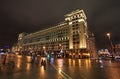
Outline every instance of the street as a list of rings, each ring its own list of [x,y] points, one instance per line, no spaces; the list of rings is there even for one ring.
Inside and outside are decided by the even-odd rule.
[[[17,55],[14,57],[15,67],[13,68],[11,67],[6,65],[2,66],[0,70],[0,79],[119,79],[120,77],[119,73],[120,71],[120,61],[105,60],[101,60],[85,59],[77,59],[59,58],[51,58],[50,63],[47,60],[47,58],[39,57],[38,56],[39,62],[37,65],[35,62],[31,63],[31,57],[29,56],[25,56]],[[46,69],[44,69],[44,66],[41,66],[41,61],[42,59],[46,61]]]

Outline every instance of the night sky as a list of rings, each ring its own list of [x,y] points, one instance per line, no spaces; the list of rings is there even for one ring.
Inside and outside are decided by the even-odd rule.
[[[39,30],[44,29],[51,26],[56,24],[62,21],[64,21],[64,15],[74,10],[81,9],[83,9],[87,17],[88,26],[89,30],[93,32],[95,35],[96,40],[96,44],[99,49],[102,48],[107,48],[108,46],[108,40],[106,36],[106,35],[107,32],[111,32],[111,40],[112,40],[114,44],[120,43],[120,4],[120,0],[0,0],[0,46],[10,45],[10,46],[17,42],[18,34],[22,32],[27,32],[29,33],[34,32]]]

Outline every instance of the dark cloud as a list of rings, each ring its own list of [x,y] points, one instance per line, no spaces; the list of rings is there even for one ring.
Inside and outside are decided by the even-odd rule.
[[[87,20],[89,29],[95,33],[97,45],[99,48],[106,47],[108,46],[103,46],[103,43],[106,43],[106,38],[105,34],[108,32],[111,32],[112,34],[112,40],[116,43],[120,43],[120,35],[119,37],[120,31],[119,32],[120,26],[120,9],[120,1],[118,0],[112,1],[114,0],[1,0],[0,3],[0,27],[1,25],[0,34],[0,40],[1,40],[0,44],[2,45],[9,44],[7,45],[11,44],[17,40],[17,35],[21,32],[28,32],[28,33],[37,31],[44,28],[50,27],[50,26],[58,23],[64,20],[64,16],[65,14],[77,9],[82,9],[84,10],[87,17]]]

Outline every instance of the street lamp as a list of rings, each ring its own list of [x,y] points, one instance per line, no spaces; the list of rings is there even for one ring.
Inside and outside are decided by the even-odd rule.
[[[110,33],[105,34],[108,36],[108,37],[110,41]]]
[[[114,48],[113,44],[111,40],[111,36],[110,38],[111,34],[109,33],[105,34],[107,35],[110,43],[112,55],[113,60],[114,58],[114,49],[112,48]]]
[[[65,51],[64,53],[62,44],[59,44],[59,46],[60,52],[58,53],[62,54],[62,57],[65,57]]]
[[[43,50],[45,50],[45,48],[47,47],[43,46]]]
[[[47,55],[46,48],[47,47],[43,46],[43,56],[44,54]]]

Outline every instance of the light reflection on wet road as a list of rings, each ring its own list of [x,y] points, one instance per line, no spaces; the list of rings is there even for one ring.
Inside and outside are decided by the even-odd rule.
[[[82,59],[59,59],[55,61],[57,62],[53,64],[57,65],[55,66],[59,68],[59,67],[68,75],[72,78],[75,79],[119,79],[120,77],[119,72],[120,74],[120,61],[103,60],[98,60]],[[64,63],[61,63],[62,62]]]
[[[60,59],[62,58],[57,59],[51,58],[51,64],[47,64],[46,69],[45,71],[44,68],[44,67],[39,64],[33,63],[31,63],[31,59],[30,56],[16,56],[15,61],[15,68],[11,69],[7,69],[6,66],[2,67],[0,71],[0,79],[119,79],[120,77],[119,72],[120,74],[120,61],[103,60],[98,60],[82,59]],[[43,58],[39,58],[40,63],[41,61],[41,59]],[[46,60],[45,57],[44,60]]]

